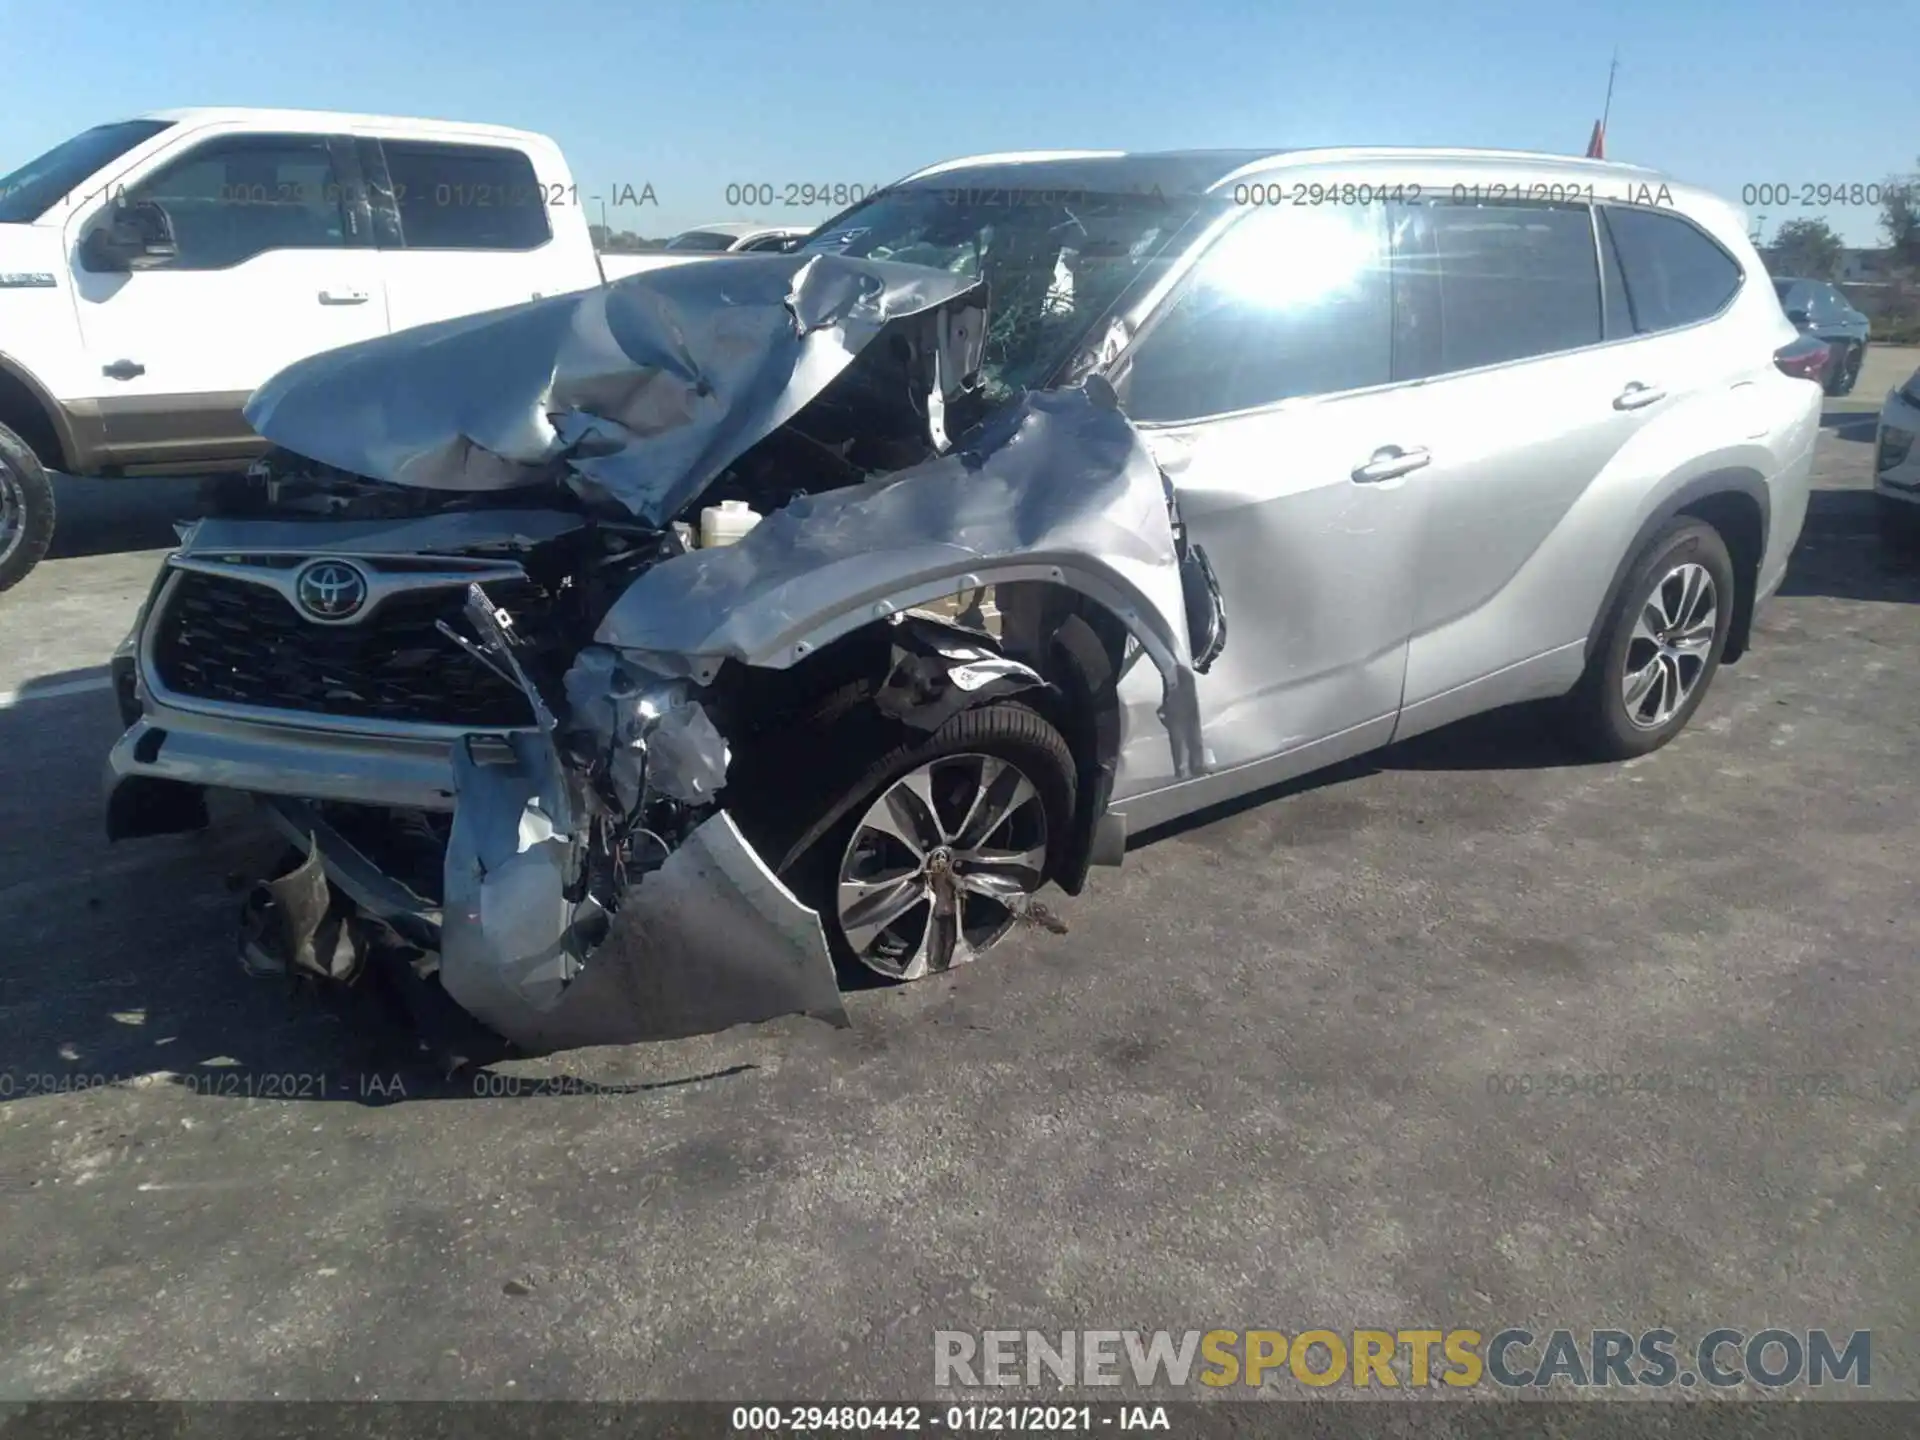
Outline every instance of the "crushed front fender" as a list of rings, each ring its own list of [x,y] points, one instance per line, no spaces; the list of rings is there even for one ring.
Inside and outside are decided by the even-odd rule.
[[[529,1052],[683,1037],[799,1013],[843,1026],[848,1023],[819,915],[796,899],[759,857],[724,810],[701,822],[659,866],[628,886],[611,915],[589,898],[574,899],[587,847],[575,829],[579,812],[557,754],[542,736],[516,738],[513,764],[479,763],[460,746],[454,755],[458,799],[447,856],[439,974],[447,994],[488,1027]]]

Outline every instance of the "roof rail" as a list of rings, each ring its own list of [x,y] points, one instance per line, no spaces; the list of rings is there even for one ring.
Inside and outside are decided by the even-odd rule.
[[[910,173],[894,183],[904,183],[952,170],[979,164],[1106,158],[1118,158],[1130,153],[1118,150],[1091,150],[1061,149],[987,153],[941,162]]]

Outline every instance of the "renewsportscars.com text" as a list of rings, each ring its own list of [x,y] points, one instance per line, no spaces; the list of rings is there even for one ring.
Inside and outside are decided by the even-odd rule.
[[[1293,1384],[1316,1388],[1344,1385],[1361,1389],[1498,1387],[1503,1389],[1708,1387],[1871,1386],[1871,1332],[1721,1327],[1688,1342],[1670,1328],[1535,1331],[1515,1326],[1488,1333],[1460,1328],[1167,1331],[936,1331],[933,1382],[943,1388],[1036,1386],[1241,1387]]]

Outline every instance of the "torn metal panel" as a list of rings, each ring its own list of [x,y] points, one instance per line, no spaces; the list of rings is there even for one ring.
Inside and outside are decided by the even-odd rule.
[[[734,545],[675,556],[640,576],[603,618],[595,639],[622,648],[784,669],[847,631],[961,588],[1014,579],[1051,581],[1089,594],[1120,616],[1162,674],[1163,717],[1180,775],[1204,769],[1184,590],[1166,482],[1138,434],[1105,394],[1076,390],[1031,393],[996,413],[959,451],[857,486],[801,497],[766,518]]]
[[[482,763],[465,744],[454,746],[453,762],[457,799],[446,856],[440,970],[443,987],[464,1008],[512,1039],[514,1017],[553,1008],[580,970],[582,945],[574,935],[578,905],[568,897],[575,881],[574,808],[559,758],[545,735],[508,736],[511,763]]]
[[[431,490],[498,491],[561,478],[588,498],[608,498],[648,524],[661,525],[684,509],[728,464],[807,406],[887,327],[941,310],[924,341],[928,387],[964,386],[978,369],[984,338],[984,285],[943,271],[829,255],[749,255],[645,272],[611,285],[412,329],[310,357],[281,372],[253,395],[244,413],[257,432],[282,447],[349,473]],[[895,403],[920,406],[921,425],[938,424],[939,404],[924,393]]]
[[[1003,655],[962,628],[909,615],[893,627],[892,663],[887,677],[873,698],[879,712],[925,731],[934,731],[963,709],[980,701],[1047,685],[1043,677],[1031,667]]]
[[[710,804],[724,787],[731,751],[686,679],[661,675],[604,646],[587,646],[576,659],[563,680],[568,706],[567,733],[584,740],[587,753],[604,758],[619,812],[631,816],[649,792],[692,806]]]

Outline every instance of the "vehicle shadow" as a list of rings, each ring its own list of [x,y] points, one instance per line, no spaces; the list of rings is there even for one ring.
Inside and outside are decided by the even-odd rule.
[[[1872,491],[1864,489],[1816,489],[1810,496],[1805,523],[1779,594],[1788,597],[1803,596],[1886,603],[1920,603],[1920,544],[1903,549],[1885,543],[1879,538],[1876,503]]]
[[[55,473],[53,479],[56,512],[55,529],[48,559],[74,558],[171,547],[176,543],[175,523],[195,519],[204,512],[198,478],[88,479]]]
[[[702,1083],[752,1066],[630,1084],[605,1084],[577,1077],[564,1055],[448,1074],[443,1051],[428,1047],[388,987],[363,981],[350,988],[251,976],[239,964],[238,915],[248,885],[279,861],[285,846],[238,797],[216,798],[214,826],[205,831],[108,844],[99,780],[103,759],[121,730],[112,697],[103,689],[64,690],[96,672],[41,676],[0,712],[0,753],[9,757],[0,797],[0,1104],[108,1086],[181,1089],[211,1098],[345,1101],[372,1107],[412,1101],[642,1093]]]
[[[1562,737],[1554,723],[1553,702],[1527,702],[1471,716],[1382,749],[1202,810],[1129,837],[1129,848],[1155,843],[1277,801],[1393,771],[1483,771],[1582,767],[1601,763],[1576,752]]]
[[[1878,425],[1878,409],[1871,411],[1845,410],[1829,410],[1822,412],[1821,428],[1838,440],[1869,445],[1874,440]]]

